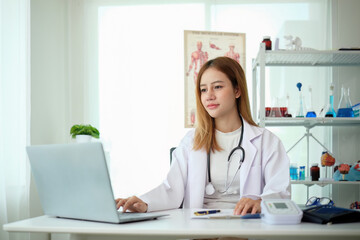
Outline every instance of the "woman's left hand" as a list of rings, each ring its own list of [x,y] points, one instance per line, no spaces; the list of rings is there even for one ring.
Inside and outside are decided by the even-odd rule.
[[[234,211],[234,215],[244,215],[248,213],[254,214],[256,213],[260,213],[261,211],[260,202],[261,204],[261,199],[254,200],[250,198],[241,198],[239,202],[237,203],[235,208]]]

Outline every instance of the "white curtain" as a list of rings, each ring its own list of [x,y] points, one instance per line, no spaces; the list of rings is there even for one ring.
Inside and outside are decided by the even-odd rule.
[[[26,156],[25,147],[29,142],[29,108],[30,104],[29,83],[29,0],[1,0],[0,5],[0,68],[0,240],[17,239],[28,239],[28,234],[24,234],[8,233],[4,231],[2,226],[7,223],[12,222],[29,217],[28,194],[30,175]]]

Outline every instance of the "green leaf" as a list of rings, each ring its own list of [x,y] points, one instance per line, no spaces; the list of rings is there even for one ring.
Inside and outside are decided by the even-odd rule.
[[[75,124],[77,125],[73,125],[70,130],[70,135],[71,135],[73,139],[74,137],[75,139],[76,135],[89,135],[95,138],[99,138],[100,137],[100,133],[99,133],[98,129],[97,129],[89,124],[90,125]]]

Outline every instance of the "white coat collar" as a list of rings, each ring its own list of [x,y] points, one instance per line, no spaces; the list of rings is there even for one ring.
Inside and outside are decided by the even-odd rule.
[[[257,149],[252,142],[255,139],[263,133],[262,129],[258,127],[251,125],[246,121],[245,120],[243,121],[244,125],[244,133],[242,145],[245,151],[245,157],[242,167],[241,165],[240,179],[240,183],[243,187],[246,183],[250,169],[255,158],[256,152],[257,154]],[[240,187],[241,195],[243,195],[242,193],[243,189],[244,188]]]

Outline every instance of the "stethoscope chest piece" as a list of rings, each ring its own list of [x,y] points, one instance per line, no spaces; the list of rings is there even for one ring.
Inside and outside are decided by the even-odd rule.
[[[212,183],[208,183],[205,188],[205,191],[207,195],[213,195],[215,193],[215,189]]]

